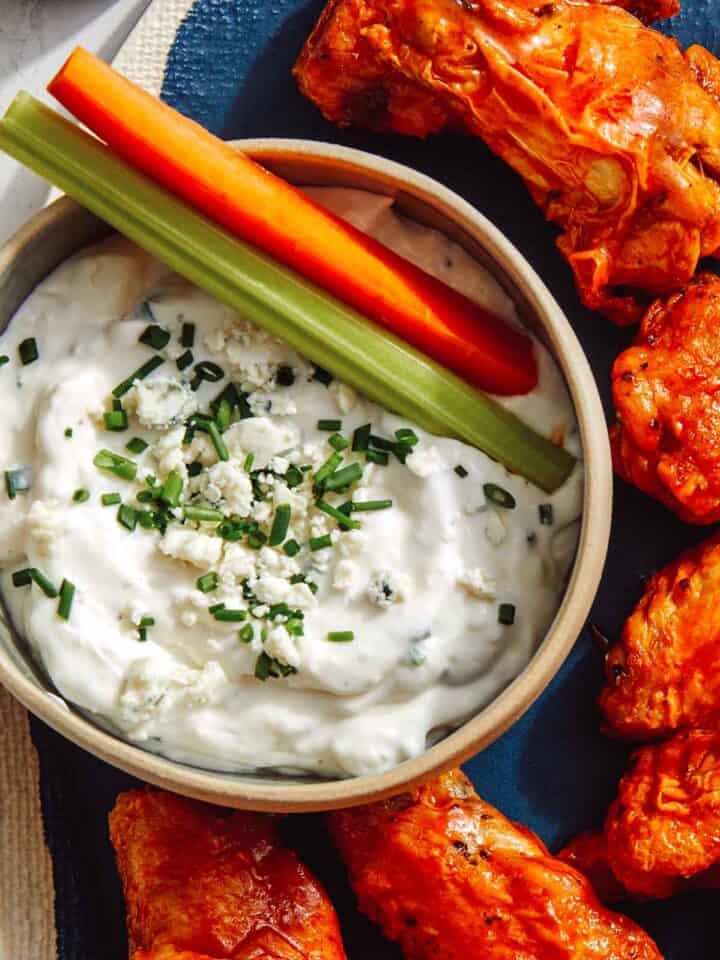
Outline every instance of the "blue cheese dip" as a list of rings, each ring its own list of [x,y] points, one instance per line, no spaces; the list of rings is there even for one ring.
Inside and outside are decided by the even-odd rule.
[[[63,699],[126,739],[174,759],[221,770],[281,769],[347,777],[383,771],[415,755],[487,704],[527,665],[558,609],[576,548],[582,495],[582,467],[550,496],[465,443],[432,435],[381,408],[177,276],[128,242],[116,236],[60,265],[25,302],[0,340],[0,403],[4,416],[0,460],[6,483],[0,495],[0,590],[13,623]],[[326,190],[313,193],[342,216],[471,297],[516,322],[513,305],[495,281],[454,242],[397,215],[391,200],[351,190]],[[562,377],[546,350],[537,343],[540,383],[531,394],[502,401],[541,432],[580,454],[577,426]]]

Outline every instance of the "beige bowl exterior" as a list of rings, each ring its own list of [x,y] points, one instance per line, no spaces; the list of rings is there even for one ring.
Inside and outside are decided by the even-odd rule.
[[[257,160],[296,184],[356,187],[395,197],[398,210],[418,221],[437,228],[459,242],[494,275],[518,305],[524,320],[544,338],[562,368],[575,406],[584,450],[585,481],[582,526],[577,554],[564,599],[545,638],[526,668],[495,700],[465,724],[419,756],[381,774],[341,780],[254,774],[250,775],[212,772],[171,761],[128,743],[94,725],[55,694],[7,624],[0,619],[0,681],[34,714],[72,741],[107,762],[143,780],[178,793],[237,808],[281,812],[321,810],[353,805],[389,796],[465,760],[494,741],[524,713],[549,684],[570,651],[588,615],[603,570],[609,538],[612,488],[611,460],[603,411],[591,369],[568,321],[536,273],[500,231],[469,204],[437,182],[406,167],[363,152],[317,142],[272,139],[243,141],[238,145]],[[62,198],[31,219],[0,251],[0,332],[23,300],[52,269],[77,250],[109,233],[107,227],[68,198]]]

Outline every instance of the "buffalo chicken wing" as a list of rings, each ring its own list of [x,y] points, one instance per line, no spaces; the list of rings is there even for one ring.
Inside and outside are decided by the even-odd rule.
[[[625,624],[618,642],[612,646],[606,658],[606,684],[599,698],[607,731],[627,740],[661,739],[675,731],[701,725],[713,725],[720,715],[720,536],[716,535],[685,552],[649,579],[642,597]]]
[[[720,820],[720,732],[694,730],[678,734],[668,742],[641,748],[633,755],[629,769],[621,781],[617,797],[609,809],[603,831],[581,834],[560,855],[566,861],[586,873],[604,900],[613,901],[628,896],[644,899],[669,897],[691,887],[720,887]]]
[[[110,832],[125,893],[131,960],[344,960],[345,955],[334,910],[321,885],[290,850],[279,844],[273,819],[262,815],[227,811],[162,792],[138,791],[120,795],[110,817]]]
[[[331,0],[297,62],[295,73],[302,91],[335,123],[422,136],[451,128],[479,136],[524,179],[536,203],[561,230],[557,245],[571,265],[582,300],[621,325],[639,320],[651,298],[680,289],[694,274],[700,257],[714,254],[720,246],[720,64],[705,50],[695,46],[684,54],[675,41],[647,27],[622,5],[648,19],[676,12],[675,0],[612,5],[588,0],[370,0]]]
[[[618,422],[611,432],[614,464],[619,475],[673,510],[686,522],[705,524],[720,522],[720,364],[720,277],[705,272],[697,276],[684,291],[652,305],[644,317],[634,345],[619,356],[613,367],[613,392]]]
[[[552,857],[531,831],[512,823],[478,797],[468,779],[458,770],[400,797],[371,805],[328,814],[329,827],[347,867],[362,910],[381,925],[387,936],[401,943],[406,960],[564,960],[659,960],[660,954],[650,938],[628,919],[602,908],[586,878]]]

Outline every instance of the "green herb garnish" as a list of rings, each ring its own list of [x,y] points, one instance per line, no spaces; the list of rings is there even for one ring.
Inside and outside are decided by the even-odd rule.
[[[548,503],[538,505],[539,521],[541,525],[552,525],[554,522],[554,513],[553,504]]]
[[[105,427],[108,430],[117,432],[126,430],[128,427],[128,418],[127,414],[123,409],[105,412],[103,416]]]
[[[182,371],[193,364],[194,360],[193,354],[191,350],[186,350],[181,355],[176,358],[176,365],[178,370]]]
[[[58,616],[67,621],[69,619],[76,589],[74,584],[66,579],[63,579],[60,589],[58,608]]]
[[[292,539],[283,544],[283,549],[286,554],[290,557],[294,557],[300,552],[301,548],[300,544],[296,540]]]
[[[73,494],[72,499],[73,503],[82,503],[88,501],[90,497],[89,491],[85,488],[77,488]]]
[[[143,439],[139,437],[133,437],[126,445],[126,449],[130,452],[137,455],[141,454],[148,448],[149,444]]]
[[[321,431],[331,432],[339,431],[342,427],[342,422],[338,419],[321,419],[317,421],[317,429]]]
[[[32,579],[40,588],[47,597],[52,598],[56,598],[58,595],[58,590],[54,585],[38,568],[32,567],[30,570],[30,575]]]
[[[213,508],[203,506],[183,505],[183,514],[185,519],[194,521],[203,522],[222,521],[224,517],[221,511]]]
[[[323,488],[330,491],[337,490],[356,482],[362,478],[363,471],[359,463],[355,462],[346,466],[331,473],[323,482]]]
[[[181,345],[188,348],[192,348],[194,345],[196,328],[194,323],[185,322],[182,326],[180,341]]]
[[[23,365],[29,365],[38,359],[39,355],[38,347],[35,338],[31,337],[24,340],[20,343],[18,349],[20,360]]]
[[[321,536],[312,538],[309,541],[309,546],[312,552],[327,548],[332,547],[332,540],[330,534],[326,534]]]
[[[455,466],[454,471],[458,477],[462,478],[466,478],[468,475],[468,470],[461,465]]]
[[[102,449],[96,455],[93,460],[94,465],[101,469],[104,469],[125,480],[130,481],[135,480],[137,472],[137,464],[126,458],[107,449]]]
[[[327,633],[327,640],[331,642],[343,643],[354,641],[354,632],[349,630],[345,631],[332,631]]]
[[[277,507],[269,537],[268,542],[270,546],[276,546],[282,543],[286,536],[288,531],[291,515],[291,506],[287,504],[282,504]]]
[[[351,510],[354,512],[383,510],[392,507],[393,503],[392,499],[384,499],[386,500],[364,501],[353,501],[351,504]]]
[[[149,324],[139,336],[138,341],[156,350],[161,350],[166,347],[169,342],[171,334],[168,331],[156,324]]]
[[[126,379],[119,384],[113,389],[112,393],[114,397],[119,398],[126,394],[133,386],[136,380],[142,380],[164,363],[164,358],[156,354],[143,364]]]
[[[218,575],[215,571],[211,571],[197,578],[196,585],[197,589],[204,593],[208,593],[217,589],[219,581]]]
[[[342,528],[347,529],[358,529],[362,525],[357,521],[353,520],[340,510],[323,500],[318,500],[316,505],[321,511],[335,519]]]
[[[110,492],[101,495],[101,502],[103,506],[110,506],[117,505],[121,503],[121,495],[117,492]]]
[[[124,504],[119,507],[117,514],[117,519],[119,523],[132,533],[135,529],[138,521],[138,511],[126,504]]]
[[[247,610],[241,609],[231,609],[223,608],[214,612],[213,615],[216,620],[220,622],[241,622],[247,619],[248,614]]]
[[[367,449],[365,452],[365,457],[367,462],[374,463],[385,466],[389,464],[389,454],[385,451]]]
[[[178,472],[174,469],[167,475],[160,494],[160,499],[171,507],[176,507],[178,506],[183,486],[183,481]]]
[[[503,625],[513,625],[515,618],[516,608],[514,604],[508,603],[500,603],[498,610],[498,622]]]
[[[486,498],[496,505],[506,509],[514,509],[516,506],[516,501],[513,495],[508,491],[494,483],[484,483],[483,490]]]

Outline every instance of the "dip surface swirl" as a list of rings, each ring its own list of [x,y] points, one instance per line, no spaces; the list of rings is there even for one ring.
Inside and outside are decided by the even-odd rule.
[[[0,437],[0,467],[12,476],[0,498],[0,587],[12,621],[63,698],[122,736],[177,760],[222,770],[282,769],[345,776],[380,772],[424,751],[426,745],[491,701],[528,663],[556,613],[576,549],[582,498],[582,465],[554,495],[548,495],[460,441],[428,435],[324,374],[306,359],[183,281],[125,240],[115,237],[63,263],[26,301],[1,339],[0,397],[6,426]],[[350,190],[309,191],[342,216],[469,296],[515,322],[514,307],[493,279],[459,247],[441,235],[397,216],[389,199]],[[540,380],[532,394],[501,401],[530,424],[580,455],[576,423],[562,377],[545,349],[537,343]],[[76,587],[67,619],[58,615],[59,599],[17,573],[30,567],[57,589],[64,580]],[[158,367],[129,386],[113,407],[113,389],[156,356]],[[113,457],[95,463],[101,449],[135,463],[135,480],[113,471]],[[34,338],[40,356],[24,366],[19,359],[19,344]]]

